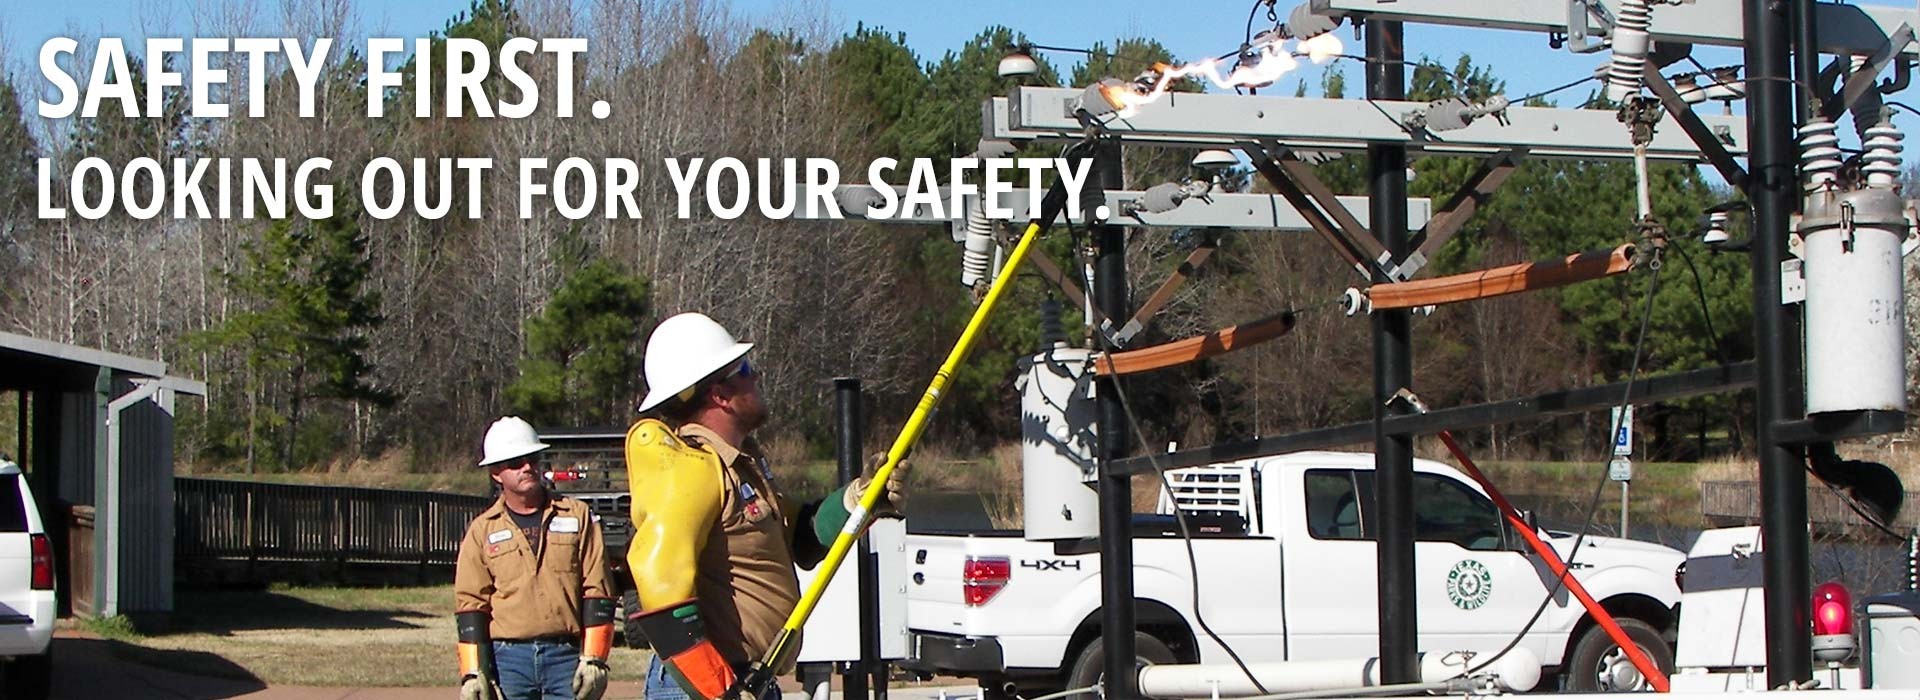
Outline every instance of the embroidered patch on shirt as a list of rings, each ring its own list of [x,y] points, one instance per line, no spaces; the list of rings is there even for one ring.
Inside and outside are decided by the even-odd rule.
[[[756,501],[745,503],[745,513],[751,518],[759,518],[761,509],[759,503]]]
[[[508,530],[500,530],[489,534],[487,540],[489,544],[497,544],[511,538],[512,531]]]
[[[557,533],[574,533],[579,532],[580,526],[579,519],[574,516],[557,516],[552,519],[549,526],[549,531]]]

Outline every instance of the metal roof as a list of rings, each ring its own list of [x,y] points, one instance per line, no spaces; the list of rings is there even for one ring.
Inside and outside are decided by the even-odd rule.
[[[167,375],[165,363],[79,346],[54,342],[0,331],[0,389],[39,387],[92,387],[93,372],[100,368],[160,380],[165,388],[192,395],[205,396],[208,391],[204,382],[187,378]]]

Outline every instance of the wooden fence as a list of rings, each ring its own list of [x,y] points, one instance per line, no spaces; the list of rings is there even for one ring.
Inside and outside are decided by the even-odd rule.
[[[1700,499],[1703,518],[1713,527],[1759,524],[1760,519],[1760,492],[1758,483],[1750,481],[1716,481],[1701,483]],[[1813,478],[1809,477],[1808,500],[1808,522],[1816,534],[1844,535],[1848,534],[1879,535],[1878,531],[1850,508],[1845,500]],[[1907,491],[1903,507],[1893,523],[1888,524],[1897,532],[1910,532],[1920,525],[1920,505],[1915,505],[1920,492]]]
[[[492,502],[486,497],[431,492],[266,483],[193,478],[175,478],[176,535],[174,552],[183,569],[197,562],[262,562],[329,563],[343,567],[356,564],[451,565],[457,556],[458,544],[471,520]]]

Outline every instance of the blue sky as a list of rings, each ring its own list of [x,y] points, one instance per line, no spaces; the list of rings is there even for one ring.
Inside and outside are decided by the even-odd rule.
[[[790,17],[824,14],[839,29],[851,29],[857,22],[901,32],[923,60],[930,61],[955,48],[989,24],[1002,24],[1023,32],[1036,43],[1080,47],[1119,36],[1153,36],[1184,61],[1233,50],[1242,39],[1249,2],[1184,3],[1075,0],[978,0],[974,1],[830,0],[818,3],[733,0],[733,13],[748,21],[778,25]],[[45,38],[72,33],[138,39],[148,35],[191,35],[191,8],[218,3],[193,0],[11,0],[0,14],[0,29],[13,67],[24,68]],[[1539,34],[1417,26],[1409,26],[1408,54],[1430,56],[1448,63],[1464,52],[1493,67],[1516,97],[1580,77],[1602,62],[1604,56],[1582,56],[1550,49]],[[357,5],[365,32],[408,36],[440,28],[451,15],[467,7],[467,0],[417,0],[406,2],[361,1]],[[1737,51],[1702,47],[1695,55],[1710,65],[1738,62]],[[280,0],[251,0],[261,18],[278,18]],[[1064,70],[1075,62],[1073,54],[1055,54],[1048,57]],[[1356,65],[1346,61],[1343,70],[1356,88],[1361,75]],[[1352,54],[1360,51],[1349,30],[1342,30]],[[1312,85],[1318,78],[1309,71],[1301,75]],[[1280,2],[1282,15],[1294,3]],[[1897,4],[1889,0],[1873,0],[1868,4]]]
[[[1241,43],[1250,2],[1147,2],[1128,0],[977,0],[962,2],[947,0],[734,0],[728,5],[736,17],[754,24],[781,26],[796,17],[827,17],[830,25],[845,32],[859,22],[903,33],[923,62],[934,61],[990,25],[1001,24],[1022,31],[1035,43],[1079,47],[1124,36],[1152,36],[1168,47],[1179,60],[1191,60],[1230,51]],[[73,33],[138,40],[148,35],[190,36],[194,6],[253,5],[264,26],[276,26],[282,0],[67,0],[61,2],[10,0],[0,14],[0,40],[10,68],[37,78],[31,62],[45,38]],[[1605,54],[1578,55],[1548,47],[1544,34],[1409,25],[1407,40],[1409,57],[1428,56],[1449,65],[1464,52],[1507,82],[1509,96],[1519,97],[1583,77],[1605,61]],[[449,17],[468,6],[468,0],[415,0],[407,2],[360,1],[355,4],[365,34],[395,36],[419,35],[442,27]],[[1697,47],[1694,56],[1709,67],[1741,62],[1739,51],[1728,47]],[[1335,62],[1348,78],[1351,94],[1357,94],[1363,74],[1353,61]],[[1289,93],[1296,79],[1317,86],[1317,69],[1306,69],[1282,83]],[[1594,83],[1558,95],[1561,105],[1579,100]],[[1046,56],[1064,71],[1075,63],[1077,56],[1057,53]],[[1348,28],[1340,30],[1350,53],[1361,53],[1361,46]],[[1913,6],[1896,0],[1862,0],[1859,4]],[[1284,16],[1294,0],[1282,0],[1278,11]],[[1724,4],[1737,8],[1736,0],[1697,0]],[[581,8],[591,7],[589,0],[574,0]]]

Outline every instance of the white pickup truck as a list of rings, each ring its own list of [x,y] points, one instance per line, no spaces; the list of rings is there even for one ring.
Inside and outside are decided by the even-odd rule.
[[[1312,452],[1169,472],[1176,493],[1161,495],[1163,516],[1136,516],[1135,581],[1138,656],[1145,662],[1226,663],[1230,659],[1200,626],[1187,550],[1168,512],[1178,506],[1194,524],[1199,599],[1206,623],[1247,662],[1371,657],[1378,654],[1373,457],[1367,454]],[[907,618],[912,637],[906,667],[915,671],[977,678],[994,695],[1086,686],[1098,680],[1102,666],[1100,567],[1096,543],[1030,541],[1016,532],[908,534],[904,552],[910,561]],[[1526,627],[1554,583],[1544,564],[1530,553],[1477,485],[1449,465],[1420,459],[1415,466],[1417,590],[1388,593],[1417,596],[1420,651],[1497,653],[1526,628],[1523,645],[1570,690],[1637,690],[1644,682],[1581,606],[1562,589],[1531,628]],[[1545,533],[1578,578],[1663,669],[1671,670],[1680,591],[1675,577],[1685,555],[1668,547],[1617,538],[1588,537],[1576,557],[1571,534]]]

